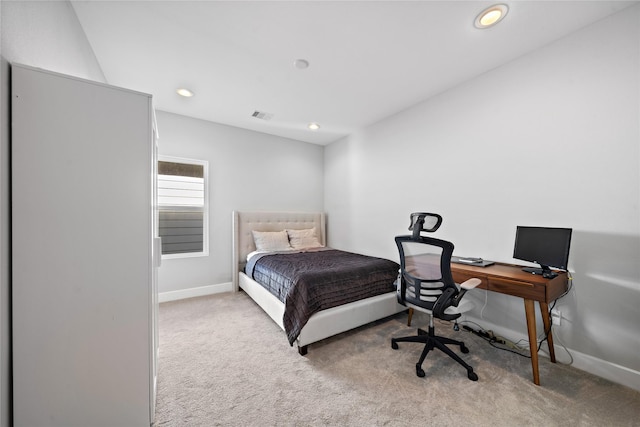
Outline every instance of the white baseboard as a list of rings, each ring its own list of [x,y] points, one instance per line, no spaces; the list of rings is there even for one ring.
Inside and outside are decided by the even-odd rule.
[[[161,292],[158,295],[158,299],[160,303],[208,295],[232,291],[232,282],[210,285],[173,291]]]
[[[635,390],[640,391],[640,372],[569,348],[566,349],[559,344],[556,334],[554,334],[554,347],[557,363],[568,364],[573,359],[571,366],[584,371],[622,385],[626,386]],[[528,336],[519,332],[493,324],[482,319],[477,319],[470,316],[464,316],[463,319],[478,323],[486,330],[492,330],[496,335],[503,336],[512,341],[523,340],[528,341]],[[539,355],[549,358],[547,346],[543,345],[540,350]],[[473,324],[469,325],[477,329]],[[571,356],[566,353],[569,352]]]
[[[572,366],[576,368],[604,378],[616,383],[626,386],[635,390],[640,391],[640,372],[600,359],[594,357],[574,350],[570,350],[574,360]],[[555,346],[556,356],[558,353],[558,346]]]

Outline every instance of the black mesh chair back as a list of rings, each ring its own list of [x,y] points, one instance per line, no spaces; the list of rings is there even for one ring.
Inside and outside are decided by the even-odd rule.
[[[405,306],[407,302],[416,306],[432,311],[434,316],[446,320],[451,320],[460,317],[460,313],[452,314],[446,314],[445,309],[450,306],[453,298],[458,295],[459,291],[453,279],[450,266],[454,245],[448,241],[422,236],[415,237],[411,236],[397,236],[395,240],[400,254],[401,272],[402,279],[399,290],[401,301]]]

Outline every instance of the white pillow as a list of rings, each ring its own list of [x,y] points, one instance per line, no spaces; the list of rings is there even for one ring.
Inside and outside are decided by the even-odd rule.
[[[274,232],[265,232],[252,230],[255,246],[257,251],[271,251],[290,250],[291,248],[289,241],[287,232],[285,230]]]
[[[323,247],[316,236],[315,228],[310,229],[294,230],[286,230],[287,232],[290,244],[294,249],[301,249]]]

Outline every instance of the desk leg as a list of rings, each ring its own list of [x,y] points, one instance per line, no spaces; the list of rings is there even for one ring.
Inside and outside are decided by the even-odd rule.
[[[526,317],[529,339],[530,351],[533,374],[533,383],[540,386],[538,362],[537,341],[535,314],[535,308],[534,301],[530,299],[524,299],[524,302]]]
[[[540,301],[540,308],[542,316],[545,332],[548,331],[547,338],[550,360],[552,363],[556,363],[555,353],[554,348],[553,339],[551,329],[551,325],[548,307],[548,303]]]

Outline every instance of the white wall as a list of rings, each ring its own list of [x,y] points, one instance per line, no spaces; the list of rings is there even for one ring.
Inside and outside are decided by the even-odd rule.
[[[9,89],[10,63],[20,63],[76,76],[104,82],[104,76],[70,4],[65,1],[47,1],[41,2],[19,1],[1,1],[0,30],[1,47],[0,52],[0,122],[1,126],[0,143],[0,303],[0,380],[0,426],[10,426],[11,403],[10,398],[10,290],[9,193],[10,162],[9,153]]]
[[[106,83],[105,78],[82,28],[72,7],[68,1],[3,1],[2,32],[3,43],[2,54],[7,60],[13,63],[20,63],[79,77]]]
[[[444,224],[436,234],[455,243],[455,254],[517,263],[512,257],[516,225],[562,226],[574,228],[569,266],[574,275],[573,289],[557,306],[566,317],[553,335],[577,354],[603,361],[619,373],[631,370],[632,386],[640,390],[640,335],[637,330],[640,320],[640,141],[640,6],[635,6],[468,82],[325,148],[325,208],[330,219],[329,242],[332,246],[398,259],[392,236],[407,233],[410,211],[431,211],[443,214]],[[522,300],[479,290],[474,291],[478,309],[472,314],[480,324],[505,328],[518,338],[527,335]],[[559,360],[568,360],[565,352],[557,352]],[[480,317],[485,295],[489,302]]]
[[[315,145],[159,111],[157,117],[160,138],[158,142],[159,154],[209,161],[209,256],[193,258],[164,259],[159,270],[159,292],[167,299],[167,293],[175,292],[179,296],[188,296],[184,289],[225,285],[229,291],[232,274],[231,266],[232,210],[308,211],[323,211],[323,147]]]

